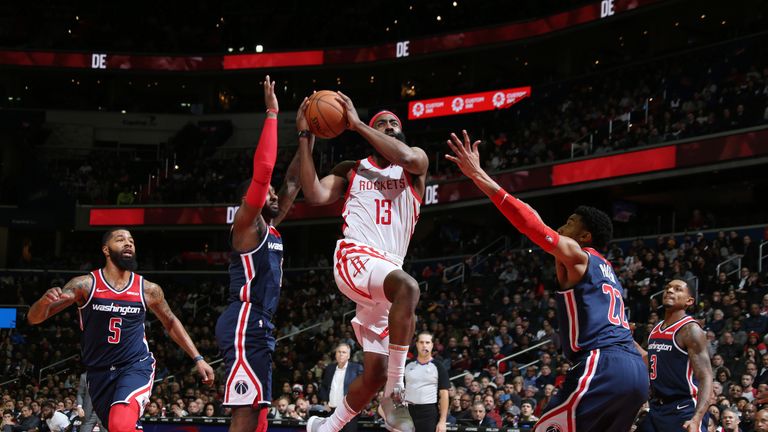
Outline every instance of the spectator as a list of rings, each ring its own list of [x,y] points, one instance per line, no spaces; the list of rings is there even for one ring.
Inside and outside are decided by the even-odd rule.
[[[44,420],[50,432],[63,432],[67,431],[71,423],[70,422],[66,415],[56,410],[56,407],[53,401],[47,401],[42,406],[42,420]]]
[[[732,408],[728,408],[723,411],[721,419],[722,428],[723,432],[740,432],[741,428],[739,427],[740,421],[739,413],[736,409]]]
[[[491,427],[495,428],[497,425],[494,420],[486,415],[486,410],[484,405],[482,402],[478,402],[473,405],[471,411],[471,419],[468,423],[468,425],[484,427]]]

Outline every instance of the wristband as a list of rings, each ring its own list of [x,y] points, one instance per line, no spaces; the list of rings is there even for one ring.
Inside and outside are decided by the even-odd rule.
[[[311,132],[307,129],[302,130],[298,131],[298,138],[308,138],[311,136]]]
[[[196,363],[202,360],[204,360],[204,356],[200,355],[198,355],[193,358],[193,361]]]
[[[268,113],[272,113],[276,115],[279,113],[279,110],[270,108],[267,108],[266,111],[267,115]]]

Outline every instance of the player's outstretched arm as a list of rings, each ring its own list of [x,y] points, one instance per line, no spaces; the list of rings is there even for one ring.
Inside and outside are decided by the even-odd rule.
[[[195,345],[189,336],[182,324],[175,315],[170,308],[159,285],[145,280],[144,283],[144,295],[147,307],[155,314],[175,343],[180,347],[195,361],[198,372],[202,378],[202,382],[207,385],[212,385],[214,380],[214,374],[212,369],[199,353]]]
[[[349,97],[339,91],[336,100],[346,109],[348,125],[349,129],[356,131],[365,139],[383,156],[389,161],[402,167],[411,174],[421,176],[426,174],[428,169],[429,160],[426,154],[421,148],[415,147],[411,147],[397,139],[381,132],[369,126],[360,120],[353,103]]]
[[[75,303],[82,304],[89,296],[93,278],[89,275],[82,275],[74,278],[67,282],[63,288],[57,287],[50,288],[44,295],[31,306],[26,318],[30,324],[35,325],[40,323]]]
[[[285,177],[278,194],[279,215],[273,219],[272,225],[277,226],[286,216],[293,204],[301,188],[300,175],[300,149],[298,148],[287,169]],[[305,98],[297,112],[296,124],[299,143],[303,142],[308,143],[311,154],[315,141],[315,136],[308,133],[308,124],[304,114],[308,98]]]
[[[277,114],[279,110],[279,105],[274,90],[275,83],[266,75],[263,86],[267,112],[257,148],[254,153],[252,178],[243,201],[235,217],[234,224],[235,235],[251,228],[254,220],[260,218],[261,212],[266,200],[277,155]],[[260,231],[266,230],[266,225],[262,222],[260,226]]]
[[[713,374],[709,354],[707,348],[706,334],[697,323],[690,323],[683,326],[679,331],[680,339],[688,353],[694,375],[697,379],[699,383],[698,398],[695,412],[693,418],[683,424],[683,430],[690,432],[699,432],[698,427],[707,411],[710,404],[710,396],[713,390]]]
[[[356,162],[350,161],[346,161],[342,162],[335,167],[332,174],[325,176],[321,181],[318,177],[312,154],[312,144],[311,140],[299,139],[299,147],[300,183],[306,202],[310,205],[317,206],[330,204],[336,202],[343,194],[347,182],[346,175],[354,166]]]
[[[544,250],[553,255],[561,262],[569,266],[573,266],[586,263],[588,258],[576,241],[567,237],[562,237],[554,230],[545,224],[535,210],[522,201],[517,199],[508,193],[502,188],[481,168],[478,147],[480,141],[471,142],[467,132],[463,130],[463,142],[455,134],[451,134],[451,138],[447,142],[454,155],[445,154],[446,159],[455,163],[466,177],[471,179],[491,200],[504,215],[519,231]]]

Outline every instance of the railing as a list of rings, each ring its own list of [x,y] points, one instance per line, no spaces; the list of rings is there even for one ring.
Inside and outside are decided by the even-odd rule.
[[[20,378],[17,378],[13,379],[0,383],[0,388],[2,388],[7,385],[12,383],[17,382],[21,379]]]
[[[536,364],[540,363],[541,360],[537,359],[524,365],[522,365],[518,367],[518,371],[522,371],[530,366],[536,365]],[[510,370],[501,375],[505,377],[512,373],[512,370]]]
[[[588,155],[592,153],[593,146],[594,134],[593,133],[589,133],[581,137],[576,140],[571,145],[571,159],[576,157],[578,152],[581,152],[584,156]],[[584,141],[588,136],[588,143]]]
[[[768,259],[768,255],[764,254],[764,250],[767,244],[768,246],[768,241],[766,241],[761,243],[759,247],[758,262],[758,272],[762,274],[763,268],[763,261],[767,259]]]
[[[38,382],[42,382],[43,371],[49,369],[53,368],[60,365],[70,361],[76,358],[79,358],[80,354],[74,354],[74,355],[53,363],[40,369],[39,372]]]
[[[715,275],[717,278],[721,272],[721,268],[727,265],[730,266],[733,261],[737,264],[734,269],[726,271],[726,276],[731,276],[731,275],[739,272],[742,266],[742,255],[738,255],[721,262],[717,265]]]
[[[292,337],[324,324],[330,320],[325,320],[327,321],[322,321],[303,328],[289,334],[281,336],[276,339],[276,342]],[[164,380],[170,380],[175,379],[175,375],[170,375],[163,378],[154,379],[155,384]],[[222,362],[224,358],[220,358],[211,361],[208,365],[213,366]],[[350,310],[341,315],[343,319],[350,314],[355,312],[355,310]]]
[[[510,359],[518,356],[525,353],[552,342],[551,338],[540,342],[534,345],[523,350],[509,355],[500,359],[496,363],[497,367],[502,363]]]
[[[470,268],[473,269],[486,262],[491,256],[509,248],[509,237],[504,236],[495,240],[487,245],[482,249],[469,257],[459,262],[444,269],[444,273],[446,276],[445,282],[448,284],[458,281],[464,282],[466,279],[466,263],[470,262]]]
[[[197,318],[196,317],[198,312],[204,308],[210,307],[211,303],[211,298],[209,294],[205,296],[201,296],[195,299],[193,306],[193,317]]]

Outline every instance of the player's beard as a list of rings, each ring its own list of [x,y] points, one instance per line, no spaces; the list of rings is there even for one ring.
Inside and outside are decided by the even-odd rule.
[[[136,254],[135,253],[129,258],[124,258],[121,251],[115,251],[110,249],[109,253],[111,261],[120,269],[130,271],[135,271],[137,268]]]
[[[401,130],[395,133],[393,132],[392,134],[385,132],[385,134],[394,138],[406,144],[407,144],[406,137],[404,133]],[[384,157],[374,148],[373,147],[372,152],[379,160],[389,160]]]
[[[279,208],[275,209],[274,209],[268,204],[263,207],[262,211],[262,215],[265,219],[270,220],[272,220],[276,218],[279,214],[280,213]]]

